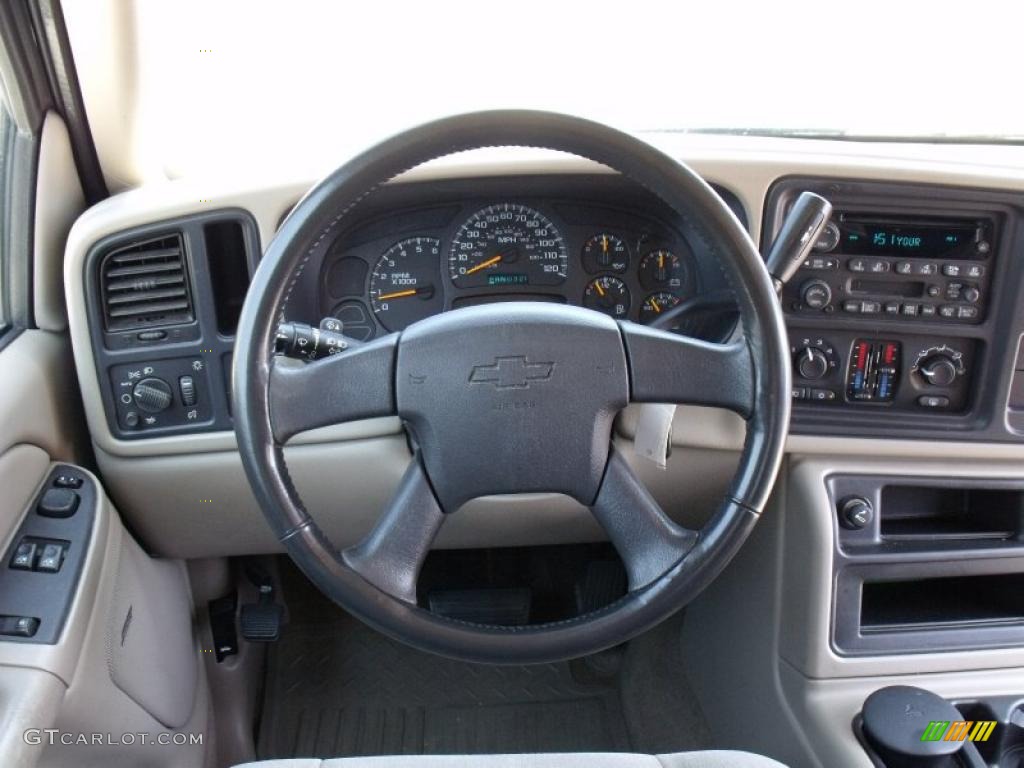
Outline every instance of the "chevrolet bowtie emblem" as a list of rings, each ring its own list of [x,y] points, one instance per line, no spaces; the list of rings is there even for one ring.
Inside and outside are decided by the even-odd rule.
[[[473,366],[468,382],[475,383],[491,383],[498,389],[524,389],[529,387],[531,382],[550,380],[554,366],[554,362],[529,362],[525,356],[497,357],[493,364]]]

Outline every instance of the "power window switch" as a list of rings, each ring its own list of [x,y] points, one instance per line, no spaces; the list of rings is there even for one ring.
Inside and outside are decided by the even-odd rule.
[[[80,497],[73,491],[62,488],[50,488],[43,495],[37,507],[38,513],[43,516],[57,518],[67,518],[72,516],[78,508]]]
[[[40,622],[38,618],[30,617],[5,616],[0,618],[0,635],[20,637],[32,637],[36,634]]]
[[[49,543],[43,546],[36,568],[37,571],[55,573],[59,571],[63,561],[65,552],[63,544]]]
[[[11,560],[9,568],[21,570],[32,570],[37,550],[37,543],[29,541],[22,541],[17,547]]]

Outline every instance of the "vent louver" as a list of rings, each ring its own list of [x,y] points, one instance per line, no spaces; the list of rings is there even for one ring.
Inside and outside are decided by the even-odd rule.
[[[192,299],[185,267],[183,242],[180,234],[172,234],[146,240],[113,250],[103,258],[100,268],[102,299],[105,324],[108,331],[118,331],[191,322],[194,318]]]

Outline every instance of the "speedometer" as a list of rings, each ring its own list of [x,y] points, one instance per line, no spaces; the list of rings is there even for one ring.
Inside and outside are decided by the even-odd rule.
[[[473,214],[460,228],[453,241],[449,256],[449,274],[456,286],[463,288],[526,285],[558,285],[566,279],[568,260],[567,250],[561,235],[550,221],[536,210],[520,204],[502,203],[489,206]]]

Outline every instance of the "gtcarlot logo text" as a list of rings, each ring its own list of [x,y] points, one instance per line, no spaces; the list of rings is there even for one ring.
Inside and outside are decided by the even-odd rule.
[[[179,746],[203,744],[203,733],[165,732],[155,733],[141,732],[117,734],[107,733],[80,733],[64,732],[57,729],[27,729],[22,736],[27,745],[101,746],[139,746],[156,745]]]

